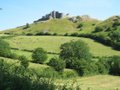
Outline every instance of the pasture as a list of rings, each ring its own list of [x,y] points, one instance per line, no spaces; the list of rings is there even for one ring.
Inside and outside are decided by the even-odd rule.
[[[112,48],[104,45],[100,43],[96,42],[93,40],[88,38],[74,37],[57,36],[56,36],[18,36],[8,39],[6,39],[7,43],[8,41],[9,43],[12,48],[16,48],[20,50],[33,50],[38,47],[40,47],[44,49],[48,52],[54,53],[58,53],[60,52],[60,48],[61,44],[74,40],[82,40],[86,43],[87,43],[90,48],[90,52],[94,55],[92,56],[98,56],[102,57],[103,56],[107,56],[120,55],[120,51],[113,50]],[[27,54],[28,53],[24,54],[27,55]],[[30,56],[30,53],[29,54]]]

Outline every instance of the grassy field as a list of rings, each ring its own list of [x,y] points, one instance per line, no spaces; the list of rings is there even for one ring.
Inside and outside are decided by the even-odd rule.
[[[70,79],[66,80],[58,80],[55,82],[59,83],[63,83],[63,84],[67,83],[71,83],[73,81],[77,82],[78,86],[79,84],[81,88],[81,90],[119,90],[120,88],[120,76],[116,76],[106,75],[97,75],[95,76],[83,77],[79,78],[81,77],[77,78],[73,78],[69,80]]]
[[[75,37],[71,37],[57,36],[16,36],[18,37],[9,38],[11,39],[7,39],[5,40],[9,42],[11,47],[21,49],[33,50],[38,47],[42,47],[44,49],[48,52],[60,53],[58,52],[60,52],[60,48],[61,44],[66,43],[64,42],[68,42],[72,40],[82,40],[86,43],[87,43],[90,48],[90,52],[95,56],[107,56],[120,55],[120,51],[113,50],[112,48],[99,43],[94,41],[94,40],[86,38]],[[27,55],[27,52],[25,52],[25,55]],[[31,53],[28,53],[28,57],[30,54]],[[22,52],[17,52],[20,53]]]
[[[15,37],[7,40],[9,42],[11,47],[21,49],[33,50],[38,47],[42,47],[43,48],[48,52],[52,52],[59,53],[60,52],[60,48],[59,50],[61,44],[66,43],[64,42],[68,42],[72,40],[78,40],[79,38],[68,37],[54,36],[17,36],[19,37]]]

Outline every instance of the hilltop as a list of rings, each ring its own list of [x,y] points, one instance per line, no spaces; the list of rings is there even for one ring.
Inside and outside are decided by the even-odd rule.
[[[56,11],[54,11],[49,14],[44,15],[43,17],[37,20],[33,21],[33,23],[31,24],[27,23],[26,25],[15,28],[2,31],[1,33],[10,34],[25,34],[23,35],[28,34],[33,35],[43,33],[47,33],[48,35],[48,33],[52,34],[56,33],[57,34],[64,34],[68,33],[69,34],[77,32],[78,33],[89,33],[93,31],[97,23],[101,22],[100,21],[96,19],[94,19],[88,16],[89,15],[79,16],[69,17],[69,14],[60,13]]]

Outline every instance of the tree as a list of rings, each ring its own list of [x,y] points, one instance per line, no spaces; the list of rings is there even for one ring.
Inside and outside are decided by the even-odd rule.
[[[111,58],[109,62],[110,66],[110,74],[116,75],[120,75],[120,56],[114,56],[112,57]]]
[[[120,42],[120,31],[116,30],[117,31],[112,32],[110,35],[111,40],[115,43],[118,42]]]
[[[47,61],[47,53],[44,49],[40,48],[36,48],[33,52],[32,57],[34,61],[32,62],[43,64],[46,59]]]
[[[91,59],[91,55],[89,51],[89,46],[88,48],[87,44],[80,40],[76,41],[72,41],[67,43],[62,44],[60,48],[61,49],[60,56],[61,58],[65,60],[66,59],[68,59],[72,57],[76,57],[76,58],[80,59],[84,58],[86,60]]]
[[[29,66],[29,62],[25,56],[20,56],[19,59],[21,62],[20,62],[23,67],[26,68]]]
[[[23,26],[23,29],[27,29],[30,28],[29,22],[28,24],[27,22],[24,28]]]
[[[65,61],[61,60],[63,59],[57,58],[52,58],[48,64],[48,65],[53,67],[56,71],[60,72],[64,72],[63,71],[65,67],[66,66]]]
[[[104,28],[97,26],[93,32],[94,33],[100,32],[104,30],[102,29]]]
[[[9,57],[11,53],[10,47],[8,43],[1,39],[0,40],[0,56],[7,57]]]

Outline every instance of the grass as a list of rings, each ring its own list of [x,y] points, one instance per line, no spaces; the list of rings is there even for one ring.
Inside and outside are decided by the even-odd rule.
[[[7,39],[5,40],[9,42],[11,47],[21,49],[33,50],[38,47],[42,47],[44,49],[48,52],[60,53],[58,52],[60,52],[60,48],[61,44],[66,43],[64,42],[68,42],[72,40],[82,40],[86,43],[87,43],[90,48],[90,52],[95,56],[101,56],[99,57],[106,56],[120,55],[120,51],[113,50],[112,48],[99,43],[94,41],[94,40],[87,38],[73,37],[57,36],[16,36],[18,37],[9,38],[11,39]],[[28,53],[28,57],[30,54],[31,53]],[[19,54],[23,52],[18,52]],[[26,55],[27,55],[26,51],[25,54]]]
[[[54,36],[17,36],[19,37],[15,37],[7,40],[10,44],[11,47],[21,49],[33,50],[38,47],[42,47],[44,49],[48,52],[52,52],[59,53],[60,52],[60,48],[59,50],[61,44],[66,43],[64,42],[68,42],[72,40],[78,40],[79,38],[68,37]]]
[[[83,77],[79,77],[66,80],[56,80],[56,83],[60,83],[64,84],[67,83],[71,83],[73,81],[78,82],[78,86],[79,84],[82,90],[119,90],[120,88],[120,76],[116,76],[106,75],[97,75],[95,76]]]
[[[91,39],[87,38],[82,38],[80,39],[87,43],[90,48],[90,52],[95,56],[108,56],[119,55],[120,57],[120,51],[115,50],[108,46],[106,46],[95,41]]]

